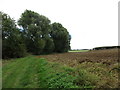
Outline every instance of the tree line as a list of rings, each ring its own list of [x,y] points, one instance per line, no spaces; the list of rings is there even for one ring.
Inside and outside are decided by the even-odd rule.
[[[70,44],[71,36],[67,30],[62,24],[54,22],[55,23],[51,23],[51,22],[48,18],[44,16],[39,14],[36,12],[29,10],[25,10],[21,15],[19,19],[16,24],[15,19],[12,19],[9,15],[2,12],[0,12],[0,14],[2,17],[2,58],[15,58],[22,57],[26,55],[26,53],[29,53],[37,55],[42,54],[49,54],[54,52],[56,53],[60,53],[67,52],[70,48]]]
[[[102,47],[96,47],[92,49],[95,50],[100,50],[111,49],[115,49],[115,48],[119,49],[120,47],[120,46],[104,46]]]

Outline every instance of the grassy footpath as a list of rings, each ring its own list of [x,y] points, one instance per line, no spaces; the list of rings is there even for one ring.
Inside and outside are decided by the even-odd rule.
[[[39,65],[39,60],[38,60],[33,57],[28,57],[24,58],[18,59],[15,61],[10,63],[10,62],[3,66],[3,87],[9,88],[13,88],[14,86],[14,88],[25,87],[31,87],[35,86],[36,87],[38,86],[35,80],[35,74],[37,73],[37,69]]]
[[[34,56],[30,56],[25,58],[17,59],[14,61],[4,61],[7,63],[4,63],[3,68],[3,88],[72,88],[79,87],[72,82],[76,79],[76,78],[66,72],[65,71],[59,64],[53,63],[49,63],[44,59],[40,59]]]
[[[117,87],[117,83],[116,80],[117,78],[115,72],[106,72],[107,69],[105,65],[97,63],[86,63],[88,62],[83,63],[76,67],[72,68],[65,65],[61,65],[57,63],[49,62],[43,58],[39,58],[35,56],[31,56],[27,57],[14,60],[4,61],[3,62],[3,70],[2,74],[3,88],[85,88],[106,87],[108,88],[113,87]]]

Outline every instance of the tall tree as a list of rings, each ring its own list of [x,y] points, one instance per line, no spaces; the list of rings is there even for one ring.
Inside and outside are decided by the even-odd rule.
[[[23,31],[25,39],[26,44],[28,51],[33,53],[36,54],[41,54],[44,50],[45,46],[47,48],[46,46],[47,42],[46,40],[48,39],[45,39],[49,37],[49,33],[51,29],[50,28],[50,20],[46,17],[42,15],[40,15],[37,13],[33,11],[29,10],[25,10],[24,14],[23,12],[21,16],[21,17],[18,22],[18,23],[23,29]],[[53,45],[52,43],[49,45]]]
[[[54,48],[54,43],[52,38],[48,37],[49,38],[45,38],[46,44],[44,48],[44,53],[47,54],[52,53],[53,52],[55,47]]]
[[[18,28],[17,28],[14,20],[10,18],[10,16],[4,13],[0,13],[2,14],[2,54],[3,58],[8,58],[21,57],[25,55],[26,53],[26,51],[24,43],[22,41],[21,34]]]
[[[55,50],[53,51],[58,52],[67,52],[70,48],[70,37],[69,33],[66,28],[65,28],[59,23],[53,23],[52,26],[51,36],[52,36],[55,46]]]

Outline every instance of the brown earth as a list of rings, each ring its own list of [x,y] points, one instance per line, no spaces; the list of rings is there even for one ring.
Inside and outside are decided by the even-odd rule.
[[[85,52],[74,52],[64,53],[56,54],[44,55],[36,56],[40,58],[45,58],[49,61],[56,62],[58,62],[62,64],[66,64],[73,67],[73,66],[77,66],[79,64],[84,62],[101,63],[108,65],[114,64],[118,62],[118,49],[110,49],[106,50],[96,50]]]
[[[87,74],[88,76],[93,75],[98,76],[96,77],[100,77],[97,79],[95,79],[99,81],[95,82],[95,86],[99,88],[116,88],[120,87],[119,72],[116,70],[120,69],[118,67],[118,54],[120,57],[120,53],[118,53],[118,49],[109,49],[107,50],[94,50],[86,52],[73,52],[57,54],[45,55],[41,55],[36,57],[39,58],[45,58],[49,61],[51,62],[55,62],[59,63],[63,65],[68,65],[72,67],[75,67],[77,71],[74,73],[78,73],[76,72],[83,69],[89,74]],[[89,79],[92,81],[92,78]],[[94,78],[93,81],[95,80]],[[78,77],[77,79],[79,79]]]

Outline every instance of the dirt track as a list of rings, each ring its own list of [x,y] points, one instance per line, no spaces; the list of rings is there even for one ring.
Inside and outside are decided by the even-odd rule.
[[[69,66],[74,66],[78,65],[78,64],[86,61],[87,62],[94,62],[92,63],[96,62],[100,63],[100,62],[107,65],[110,65],[118,62],[118,49],[111,49],[107,50],[97,50],[85,52],[73,52],[58,54],[44,55],[37,56],[40,58],[45,58],[50,61],[57,62],[64,64],[71,65]]]

